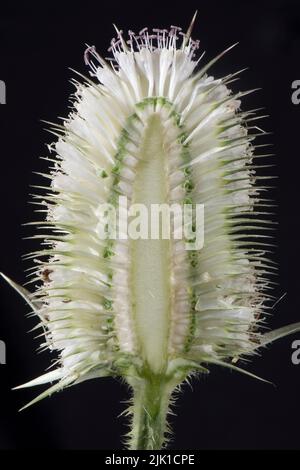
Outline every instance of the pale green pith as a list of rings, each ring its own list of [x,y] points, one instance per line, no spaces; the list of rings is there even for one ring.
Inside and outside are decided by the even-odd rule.
[[[171,308],[171,271],[170,267],[171,257],[171,242],[160,238],[156,240],[150,239],[139,239],[130,241],[131,270],[130,275],[132,307],[132,313],[136,329],[137,336],[142,358],[147,362],[152,370],[157,373],[161,372],[166,367]],[[168,182],[166,177],[168,169],[167,154],[164,148],[164,129],[159,114],[155,113],[148,119],[142,139],[138,164],[136,170],[136,177],[133,187],[133,193],[132,202],[142,204],[150,211],[152,204],[161,204],[168,203]]]

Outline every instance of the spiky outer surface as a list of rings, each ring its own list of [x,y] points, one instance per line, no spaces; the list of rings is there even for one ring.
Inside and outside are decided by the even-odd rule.
[[[269,224],[264,215],[268,204],[259,196],[264,187],[257,183],[252,142],[257,131],[249,122],[255,119],[255,111],[240,112],[240,98],[248,92],[233,94],[228,87],[235,74],[219,79],[206,74],[212,62],[201,67],[194,53],[198,44],[171,27],[171,31],[143,31],[138,35],[131,34],[127,45],[121,33],[112,44],[113,59],[105,61],[91,47],[86,53],[94,77],[77,83],[73,110],[62,126],[54,125],[50,129],[59,138],[50,146],[52,166],[46,177],[50,182],[34,200],[46,211],[46,219],[40,223],[38,236],[47,246],[28,256],[35,261],[32,271],[34,284],[40,281],[30,299],[44,331],[45,340],[40,347],[58,352],[57,368],[27,385],[59,381],[38,398],[82,380],[109,375],[131,376],[131,381],[153,374],[180,382],[191,370],[205,370],[208,364],[223,364],[244,354],[251,354],[261,343],[260,324],[269,286],[266,276],[275,269],[266,256],[266,241]],[[184,240],[104,240],[98,235],[106,220],[99,212],[99,205],[106,203],[118,205],[119,195],[148,206],[154,203],[205,204],[204,247],[200,250],[185,250]],[[91,54],[97,63],[89,61]]]

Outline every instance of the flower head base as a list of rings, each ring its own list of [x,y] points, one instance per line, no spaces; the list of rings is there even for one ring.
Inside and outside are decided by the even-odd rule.
[[[28,256],[34,260],[33,282],[41,281],[32,295],[13,284],[27,299],[40,320],[39,326],[44,329],[45,340],[41,347],[59,352],[57,368],[24,386],[58,381],[35,400],[71,384],[88,379],[108,375],[125,377],[136,393],[133,409],[132,447],[156,448],[162,445],[166,429],[165,416],[172,389],[194,371],[208,372],[208,364],[218,364],[240,370],[233,364],[239,357],[253,354],[258,348],[279,337],[299,329],[299,324],[266,334],[261,333],[270,285],[269,277],[275,269],[268,255],[268,234],[273,222],[264,217],[269,204],[260,195],[266,188],[256,174],[256,158],[268,155],[254,155],[254,139],[264,133],[252,124],[257,117],[254,111],[240,112],[240,98],[250,92],[232,93],[228,87],[237,74],[220,79],[207,75],[209,67],[226,52],[196,71],[200,61],[195,55],[200,43],[191,39],[191,26],[186,34],[173,25],[170,30],[144,29],[138,34],[129,31],[127,41],[120,30],[108,49],[114,57],[103,60],[92,46],[87,49],[85,56],[95,82],[85,78],[83,83],[76,82],[76,98],[73,110],[62,126],[51,124],[51,131],[59,138],[50,148],[53,166],[46,176],[51,182],[44,195],[35,195],[36,202],[46,209],[47,219],[37,224],[46,232],[35,237],[42,238],[47,247]],[[109,203],[118,207],[120,194],[131,203],[140,203],[149,208],[152,204],[203,204],[205,209],[205,242],[202,250],[185,250],[184,240],[105,240],[98,235],[99,224],[105,225],[107,221],[99,216],[99,204]]]

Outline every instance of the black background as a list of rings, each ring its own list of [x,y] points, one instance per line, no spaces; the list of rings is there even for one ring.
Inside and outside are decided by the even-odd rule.
[[[202,1],[158,2],[142,1],[136,3],[112,1],[114,2],[43,4],[39,7],[1,5],[0,30],[0,79],[5,81],[7,89],[7,104],[0,106],[1,152],[1,270],[21,284],[26,281],[24,270],[30,266],[20,259],[37,244],[21,239],[33,233],[21,224],[34,220],[33,206],[29,204],[30,185],[42,182],[32,171],[42,171],[46,164],[37,157],[47,155],[46,143],[51,143],[51,136],[44,131],[40,118],[52,121],[67,114],[68,96],[74,90],[69,81],[74,76],[68,66],[87,74],[83,61],[85,43],[94,45],[103,56],[114,33],[112,22],[125,30],[129,28],[138,31],[144,27],[167,27],[172,23],[186,28],[196,8],[200,11],[193,35],[201,40],[201,49],[207,50],[206,61],[237,40],[241,43],[215,66],[211,73],[221,76],[246,66],[250,67],[233,86],[234,90],[261,87],[262,91],[245,98],[243,109],[265,106],[270,117],[260,126],[274,134],[269,137],[275,152],[276,173],[280,177],[273,195],[279,205],[278,249],[275,258],[280,264],[280,285],[274,293],[278,298],[287,291],[286,297],[276,306],[269,325],[275,328],[299,320],[299,243],[298,220],[300,107],[291,103],[291,82],[300,78],[300,14],[299,1]],[[1,282],[0,338],[7,343],[7,365],[0,365],[0,449],[121,449],[120,437],[127,429],[123,418],[118,418],[129,395],[125,386],[112,379],[104,379],[83,383],[54,396],[21,413],[17,410],[37,394],[37,390],[10,391],[12,387],[40,375],[50,363],[48,352],[37,356],[35,350],[39,344],[28,331],[35,321],[24,317],[28,309],[10,287]],[[300,333],[274,344],[247,368],[273,382],[276,387],[218,368],[213,368],[209,377],[193,382],[193,391],[187,385],[177,403],[176,417],[172,419],[175,435],[171,448],[179,449],[299,449],[300,395],[300,367],[291,363],[291,341],[300,337]]]

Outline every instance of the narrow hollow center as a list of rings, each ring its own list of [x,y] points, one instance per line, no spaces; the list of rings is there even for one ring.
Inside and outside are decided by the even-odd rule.
[[[142,356],[144,360],[153,372],[160,373],[166,365],[171,309],[171,298],[170,239],[152,239],[149,235],[149,239],[142,239],[130,240],[131,258],[131,272],[132,312],[138,341]],[[159,115],[155,113],[148,118],[140,148],[140,160],[136,168],[137,172],[133,188],[133,195],[132,202],[144,205],[151,215],[151,204],[165,204],[169,202],[168,195],[168,168],[167,155],[164,149],[164,129]]]

